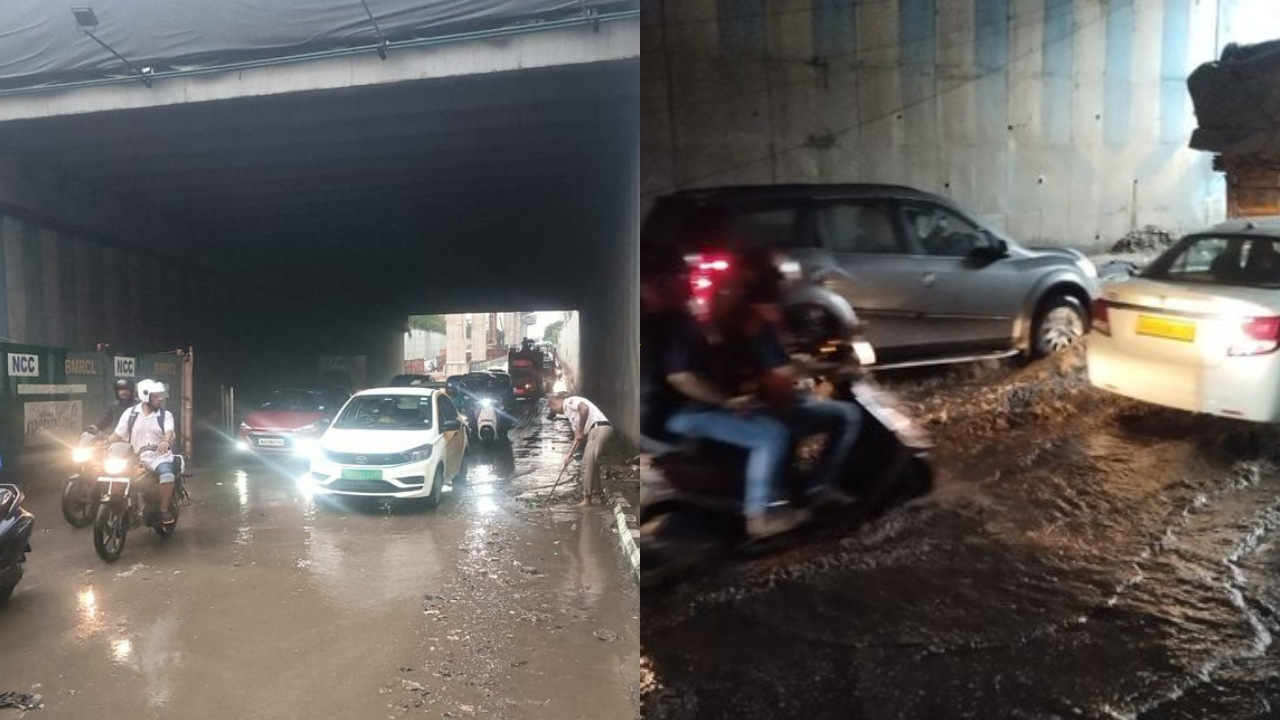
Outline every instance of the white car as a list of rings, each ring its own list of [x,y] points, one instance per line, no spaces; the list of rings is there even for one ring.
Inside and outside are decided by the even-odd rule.
[[[1086,343],[1090,383],[1101,389],[1154,404],[1194,412],[1260,422],[1280,422],[1280,272],[1280,217],[1230,221],[1184,238],[1158,258],[1137,277],[1107,286],[1092,308],[1092,332]]]
[[[358,393],[347,402],[319,441],[319,447],[311,460],[309,480],[315,494],[400,498],[426,498],[429,505],[437,506],[445,482],[465,481],[467,470],[467,432],[457,409],[444,391],[432,388],[401,387],[369,390]]]

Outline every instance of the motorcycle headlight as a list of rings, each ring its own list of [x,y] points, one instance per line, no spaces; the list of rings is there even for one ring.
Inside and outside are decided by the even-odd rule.
[[[90,461],[93,457],[94,453],[93,448],[89,447],[75,447],[72,452],[72,459],[75,464],[84,464]]]
[[[421,462],[430,458],[432,454],[432,445],[425,445],[408,451],[402,454],[407,462]]]
[[[489,398],[485,398],[480,400],[480,406],[484,408],[490,408],[494,405],[492,399]]]
[[[103,465],[103,469],[107,475],[121,475],[128,469],[129,461],[124,458],[108,458]]]

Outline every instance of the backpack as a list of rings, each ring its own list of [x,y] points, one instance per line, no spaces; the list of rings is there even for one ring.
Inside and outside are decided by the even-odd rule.
[[[132,435],[135,424],[140,412],[136,405],[132,410],[128,421],[127,432],[127,441],[132,443]],[[168,413],[163,408],[158,411],[159,416],[158,421],[162,435],[165,431],[165,417]]]

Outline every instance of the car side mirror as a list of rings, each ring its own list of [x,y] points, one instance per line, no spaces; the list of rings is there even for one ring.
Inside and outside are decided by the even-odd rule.
[[[447,420],[442,423],[442,430],[446,432],[457,431],[461,430],[462,425],[460,420],[454,419],[452,420]]]
[[[993,262],[1010,256],[1007,242],[988,234],[980,236],[987,242],[975,245],[969,254],[970,259],[979,262]]]

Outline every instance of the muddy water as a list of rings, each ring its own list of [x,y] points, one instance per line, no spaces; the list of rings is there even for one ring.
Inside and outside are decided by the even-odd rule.
[[[178,532],[167,542],[140,530],[130,534],[121,561],[108,567],[94,553],[89,529],[76,530],[63,523],[51,485],[36,488],[29,503],[39,522],[26,579],[0,617],[0,690],[37,691],[46,697],[40,718],[283,718],[485,717],[492,718],[633,718],[638,657],[637,596],[600,511],[567,510],[516,499],[523,491],[552,483],[566,444],[562,433],[534,420],[512,434],[512,444],[480,453],[468,483],[450,488],[437,511],[410,504],[343,503],[318,505],[294,480],[305,468],[288,465],[225,465],[204,470],[190,484],[195,503],[183,511]]]
[[[773,557],[743,562],[644,599],[646,712],[652,718],[1242,718],[1269,717],[1280,698],[1280,635],[1277,528],[1280,524],[1280,439],[1274,431],[1146,409],[1099,395],[1084,387],[1077,368],[1065,367],[964,378],[903,380],[898,385],[939,439],[940,488],[934,497],[839,539],[805,542]]]

